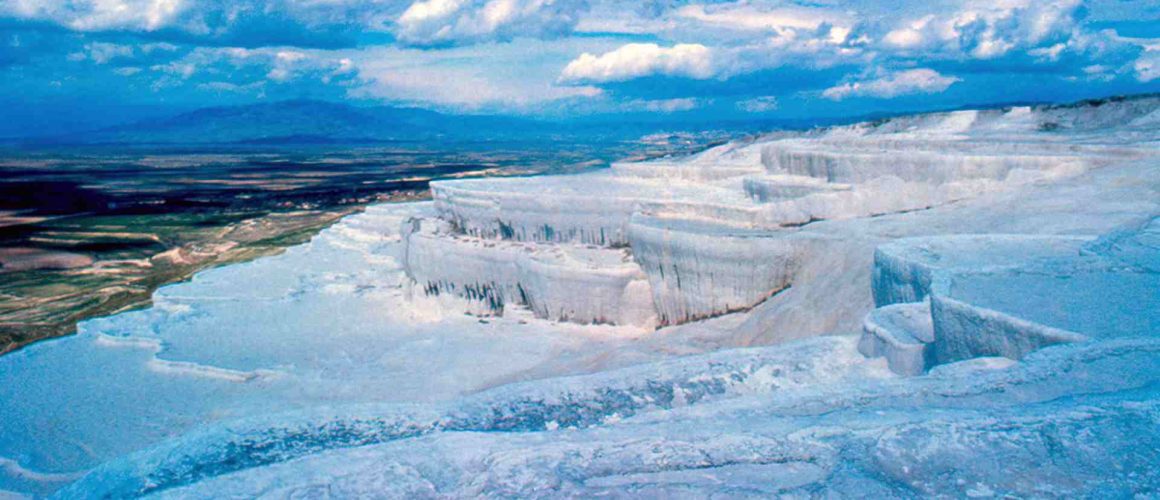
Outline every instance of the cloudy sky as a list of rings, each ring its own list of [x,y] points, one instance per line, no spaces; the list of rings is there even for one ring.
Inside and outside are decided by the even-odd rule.
[[[810,118],[1018,101],[1063,101],[1086,97],[1160,90],[1160,0],[930,0],[854,1],[501,0],[0,0],[0,97],[9,130],[35,130],[119,121],[199,107],[306,98],[369,104],[415,105],[455,113],[503,113],[564,119],[595,114],[650,113],[681,119]]]

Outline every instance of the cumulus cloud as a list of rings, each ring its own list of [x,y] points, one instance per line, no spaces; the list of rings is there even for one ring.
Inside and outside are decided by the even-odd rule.
[[[958,9],[948,9],[902,20],[879,38],[881,50],[923,55],[927,58],[953,58],[994,59],[1014,52],[1039,51],[1050,57],[1066,47],[1066,42],[1079,28],[1081,0],[1065,0],[1046,2],[1035,0],[1006,0],[998,2],[963,2]],[[1063,42],[1063,47],[1054,47]]]
[[[920,68],[887,74],[870,80],[846,83],[831,87],[823,91],[823,97],[833,100],[840,100],[850,97],[870,97],[887,99],[903,95],[923,93],[936,93],[944,91],[953,84],[962,80],[956,77],[944,76],[931,69]]]
[[[255,47],[278,45],[290,45],[319,48],[330,48],[356,45],[359,38],[373,32],[386,32],[388,23],[398,12],[401,7],[371,0],[335,1],[257,0],[8,0],[0,2],[0,17],[35,23],[51,24],[73,31],[86,33],[129,32],[172,42]]]
[[[521,36],[528,37],[551,38],[567,34],[576,26],[580,13],[588,8],[586,0],[419,0],[410,5],[396,20],[398,39],[406,45],[421,46],[457,45],[492,40],[509,40]]]
[[[664,47],[651,43],[630,43],[599,56],[589,53],[585,53],[567,64],[560,75],[560,81],[568,83],[601,83],[623,81],[650,75],[678,76],[699,79],[711,78],[716,72],[712,51],[706,46],[698,44],[678,44],[671,47]]]
[[[96,31],[114,29],[137,29],[149,31],[156,30],[169,25],[180,15],[193,7],[194,3],[177,0],[86,0],[75,1],[53,0],[18,0],[0,3],[0,10],[5,14],[19,18],[33,19],[50,21],[78,31]]]
[[[571,61],[561,73],[561,81],[578,81],[595,84],[622,82],[649,76],[668,76],[702,80],[715,79],[723,81],[740,75],[790,66],[801,68],[827,68],[868,58],[864,48],[848,43],[848,38],[858,19],[849,9],[795,5],[793,1],[772,3],[738,1],[708,4],[676,2],[662,7],[653,2],[649,17],[624,9],[617,13],[599,5],[591,11],[610,18],[602,20],[585,19],[582,28],[589,31],[606,31],[637,34],[651,32],[662,38],[689,42],[668,46],[663,43],[631,43],[604,54],[586,53]]]

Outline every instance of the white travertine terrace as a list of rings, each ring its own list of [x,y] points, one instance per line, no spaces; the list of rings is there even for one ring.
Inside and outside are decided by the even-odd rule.
[[[936,362],[945,363],[984,356],[997,356],[1019,359],[1042,347],[1067,342],[1155,335],[1160,329],[1160,273],[1134,267],[1111,256],[1090,256],[1079,258],[1037,262],[1003,272],[987,273],[955,273],[945,278],[932,293],[932,315],[935,330],[934,349]]]
[[[885,357],[891,370],[902,375],[917,375],[923,373],[934,364],[932,343],[934,338],[929,301],[888,305],[877,309],[868,314],[863,323],[863,334],[860,338],[858,348],[861,353],[871,358]]]
[[[1085,244],[1091,242],[1093,238],[1076,236],[1005,235],[989,234],[985,235],[955,235],[901,239],[878,247],[875,252],[872,279],[872,291],[875,304],[880,307],[892,304],[924,301],[930,294],[935,272],[967,271],[972,272],[991,272],[1013,268],[1028,260],[1056,257],[1078,256]]]
[[[642,216],[633,218],[630,233],[630,249],[648,277],[660,325],[678,324],[745,309],[790,286],[796,267],[810,247],[809,239],[750,229],[742,229],[705,222]]]
[[[864,183],[879,177],[896,177],[904,181],[936,184],[981,179],[1003,181],[1019,172],[1028,175],[1060,169],[1081,169],[1084,159],[1075,155],[1060,155],[1043,152],[1039,154],[966,154],[959,152],[934,152],[917,149],[885,149],[874,151],[834,151],[815,147],[799,149],[773,145],[768,168],[773,173],[807,176],[837,183]]]
[[[793,284],[796,270],[825,249],[802,236],[802,228],[816,222],[864,218],[926,209],[1023,186],[1075,176],[1110,163],[1143,155],[1138,144],[1101,140],[1085,134],[1090,128],[1110,126],[1104,119],[1088,122],[1052,108],[1015,109],[938,113],[794,134],[784,133],[722,145],[690,157],[616,164],[609,170],[582,175],[437,181],[432,184],[436,215],[447,224],[437,231],[423,232],[409,241],[408,270],[427,293],[456,296],[487,305],[489,312],[502,313],[504,304],[527,304],[540,317],[573,321],[648,324],[641,316],[655,316],[657,326],[678,324],[748,309]],[[629,281],[608,276],[627,276],[634,271],[648,277],[652,315],[633,313],[623,317],[606,303]],[[552,275],[580,284],[590,274],[600,300],[542,304],[552,288],[539,278]],[[1148,127],[1151,103],[1132,102],[1109,104],[1126,110],[1109,113],[1127,121],[1116,125],[1129,131]],[[584,247],[599,247],[640,264],[631,270],[615,259],[552,258],[552,252],[574,253]],[[1018,236],[989,241],[970,254],[980,260],[1010,245],[1024,245]],[[902,294],[889,302],[908,301],[928,291],[895,289],[876,283],[874,295]],[[882,280],[890,277],[890,248],[880,251]],[[918,267],[895,271],[930,274],[920,259],[901,259]],[[1069,134],[1047,132],[1069,126]],[[643,284],[626,287],[642,293]],[[528,272],[535,266],[552,272]]]
[[[431,219],[412,219],[404,222],[405,270],[421,291],[412,290],[426,295],[458,298],[466,310],[479,315],[502,315],[506,306],[519,305],[528,307],[539,317],[560,321],[600,324],[607,323],[651,327],[655,325],[650,300],[649,284],[640,268],[625,250],[573,245],[553,245],[545,249],[534,243],[484,239],[450,232],[447,222]]]
[[[1150,335],[1160,330],[1160,272],[1147,266],[1160,254],[1154,231],[1158,218],[1120,230],[1098,239],[1066,236],[991,235],[959,235],[903,239],[879,247],[874,258],[873,291],[877,308],[866,317],[860,350],[869,357],[887,357],[893,370],[904,375],[918,374],[935,365],[979,357],[999,356],[1018,360],[1043,346],[1094,339]],[[898,310],[919,311],[923,323],[892,321]]]

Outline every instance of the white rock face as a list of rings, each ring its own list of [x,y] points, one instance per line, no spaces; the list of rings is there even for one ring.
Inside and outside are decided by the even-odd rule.
[[[813,177],[798,175],[768,175],[748,176],[743,179],[743,186],[747,194],[756,201],[760,203],[767,203],[777,201],[787,201],[812,195],[843,191],[848,191],[852,188],[849,184],[833,183]]]
[[[418,289],[411,293],[436,298],[453,297],[452,305],[466,304],[463,309],[478,315],[502,315],[506,307],[521,305],[530,308],[538,318],[581,323],[633,325],[652,328],[655,324],[650,300],[649,285],[640,268],[625,250],[567,245],[544,246],[531,243],[483,239],[453,233],[448,223],[432,219],[411,219],[403,224],[405,270]]]
[[[930,295],[933,277],[936,272],[950,273],[955,271],[990,272],[1014,268],[1037,259],[1074,257],[1079,255],[1082,248],[1094,239],[1090,237],[988,234],[984,235],[958,235],[901,239],[878,247],[875,251],[872,288],[875,304],[879,307],[897,303],[922,302]]]
[[[638,199],[620,194],[630,189],[616,178],[601,174],[591,178],[592,183],[574,183],[565,178],[541,180],[528,178],[459,180],[432,183],[432,193],[439,216],[467,234],[483,238],[535,242],[562,242],[608,246],[623,246],[627,240],[627,223],[638,203]]]
[[[929,301],[916,303],[894,304],[876,309],[866,316],[863,326],[863,332],[858,345],[859,352],[870,358],[885,357],[891,370],[902,375],[919,375],[935,364],[934,353],[931,344],[935,341]]]
[[[802,253],[809,252],[809,240],[792,235],[733,228],[710,223],[639,216],[633,219],[630,234],[630,247],[636,260],[648,276],[660,325],[674,325],[747,309],[790,286]]]
[[[1160,310],[1160,272],[1126,268],[1121,263],[1097,258],[1082,257],[1076,259],[1042,262],[998,273],[977,274],[955,273],[937,285],[932,294],[932,314],[935,332],[935,351],[937,360],[942,363],[984,356],[1001,356],[1021,360],[1030,352],[1053,344],[1111,338],[1150,336],[1160,332],[1160,317],[1153,312]]]
[[[781,140],[762,146],[762,162],[774,177],[809,179],[822,184],[811,192],[804,189],[808,184],[798,181],[794,190],[772,191],[782,196],[768,196],[761,177],[746,180],[746,188],[754,198],[766,204],[761,207],[758,223],[768,227],[801,224],[814,221],[862,217],[929,208],[990,193],[1008,190],[1025,184],[1076,175],[1106,162],[1109,157],[1132,154],[1126,151],[1038,142],[982,145],[964,141],[875,135],[866,137],[854,137]]]
[[[863,183],[878,177],[888,176],[897,177],[905,181],[941,184],[957,181],[984,179],[1003,181],[1012,176],[1027,176],[1041,171],[1083,169],[1085,157],[1074,155],[1048,155],[998,154],[988,155],[925,151],[902,147],[864,152],[840,152],[822,148],[833,147],[825,144],[802,147],[773,144],[763,152],[770,173],[807,176],[839,183]],[[920,143],[914,146],[923,147],[928,145]]]
[[[979,357],[1000,356],[1018,360],[1034,351],[1052,345],[1089,340],[1087,336],[1022,319],[1018,317],[979,307],[945,297],[936,296],[932,298],[931,314],[936,327],[934,353],[936,363],[946,363]]]

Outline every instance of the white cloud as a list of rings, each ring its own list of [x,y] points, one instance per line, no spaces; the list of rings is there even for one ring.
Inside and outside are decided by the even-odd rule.
[[[562,82],[574,83],[585,82],[599,83],[621,81],[652,75],[678,76],[699,79],[706,79],[714,76],[715,71],[712,51],[708,47],[698,44],[678,44],[671,47],[664,47],[650,43],[634,43],[624,45],[614,50],[598,56],[586,52],[566,65],[560,76]]]
[[[937,93],[945,90],[954,83],[961,81],[958,77],[944,76],[931,69],[920,68],[888,74],[866,81],[845,83],[824,90],[822,96],[834,100],[840,100],[850,97],[861,97],[892,98],[902,95],[922,93]]]
[[[152,43],[132,45],[101,42],[91,42],[84,44],[82,51],[69,54],[67,58],[71,61],[83,61],[88,60],[99,65],[114,62],[127,62],[141,57],[160,52],[173,52],[177,50],[176,46],[164,43]]]
[[[73,2],[62,2],[34,0],[19,0],[12,3],[7,9],[21,17],[54,19],[70,28],[80,31],[95,31],[113,29],[136,29],[151,31],[161,28],[169,24],[192,4],[181,0],[97,0]]]
[[[464,111],[476,111],[494,108],[521,109],[543,102],[573,97],[589,97],[599,95],[602,91],[593,87],[561,87],[542,82],[530,82],[521,84],[517,93],[508,82],[491,79],[468,68],[440,68],[408,67],[377,73],[372,70],[361,73],[372,82],[361,88],[359,92],[362,96],[381,98],[397,102],[438,105]]]
[[[852,10],[793,6],[768,7],[756,2],[739,1],[724,4],[704,5],[696,4],[670,8],[651,18],[621,7],[621,12],[610,11],[606,5],[596,4],[578,29],[587,32],[652,33],[666,40],[691,40],[687,43],[668,47],[657,43],[630,43],[608,53],[586,53],[571,61],[561,74],[560,81],[600,84],[656,75],[701,79],[728,79],[736,75],[784,67],[827,68],[842,64],[863,62],[873,57],[864,48],[847,42],[859,17]]]
[[[1160,44],[1154,47],[1150,47],[1137,59],[1133,65],[1133,70],[1138,81],[1145,83],[1150,82],[1160,77]]]
[[[909,22],[906,26],[895,29],[887,33],[883,38],[883,42],[888,46],[903,49],[911,49],[922,45],[926,37],[923,31],[928,27],[935,16],[929,15]]]
[[[387,23],[402,9],[399,4],[372,0],[45,0],[0,0],[0,17],[49,23],[80,32],[132,31],[152,34],[156,38],[168,38],[176,42],[187,43],[191,40],[212,41],[216,44],[253,47],[284,45],[298,45],[314,47],[352,46],[356,37],[364,33],[387,30]]]
[[[947,10],[903,20],[880,38],[881,49],[919,55],[928,58],[953,58],[994,59],[1016,51],[1036,51],[1032,55],[1049,60],[1055,59],[1063,48],[1054,46],[1073,36],[1079,28],[1078,19],[1081,0],[1063,0],[1048,2],[1036,0],[1003,0],[994,2],[964,2],[958,10]]]
[[[1051,62],[1058,61],[1062,52],[1067,48],[1067,45],[1063,43],[1057,43],[1051,46],[1034,49],[1028,51],[1028,54],[1044,62]]]
[[[799,32],[813,32],[826,25],[829,29],[825,36],[833,43],[841,43],[850,32],[851,22],[847,14],[834,10],[800,7],[785,7],[770,9],[759,8],[747,2],[738,2],[729,4],[713,6],[689,5],[679,8],[675,13],[677,18],[690,19],[724,29],[773,32],[779,36],[795,38]]]
[[[736,105],[738,109],[751,113],[761,113],[776,110],[779,106],[779,100],[774,96],[762,96],[737,102]]]
[[[155,64],[149,67],[158,77],[151,86],[158,89],[188,84],[202,88],[222,89],[207,85],[217,82],[231,83],[234,90],[247,90],[269,84],[273,85],[292,84],[308,80],[324,83],[349,84],[355,75],[347,59],[334,57],[333,53],[326,51],[259,48],[255,49],[237,48],[198,47],[178,57]]]
[[[572,100],[586,101],[603,93],[599,88],[588,86],[556,85],[555,78],[559,66],[550,62],[555,56],[564,57],[576,50],[572,41],[529,41],[528,45],[504,44],[469,46],[436,51],[416,49],[380,48],[357,55],[351,63],[356,69],[362,84],[351,91],[355,96],[460,111],[512,111],[520,113],[535,113],[548,103]]]
[[[1086,20],[1104,13],[1093,13],[1087,0],[971,0],[876,2],[825,1],[821,2],[737,0],[720,3],[703,1],[657,1],[647,10],[608,7],[609,1],[597,2],[581,22],[581,30],[600,32],[647,33],[665,40],[679,40],[703,44],[712,54],[711,71],[697,76],[727,79],[736,75],[785,67],[817,69],[849,64],[868,68],[878,66],[902,67],[927,66],[926,61],[950,62],[971,72],[1002,58],[1004,68],[1042,66],[1081,75],[1083,67],[1095,64],[1107,66],[1113,78],[1132,74],[1140,43],[1120,41],[1112,30],[1099,31]],[[1146,0],[1119,9],[1119,19],[1135,9],[1147,14]],[[609,81],[634,78],[629,70],[624,77],[608,77]],[[599,83],[604,79],[597,75],[587,81]]]
[[[1155,83],[1160,77],[1156,43],[1138,32],[1092,21],[1108,13],[1083,0],[955,0],[880,2],[833,0],[648,0],[639,3],[616,0],[0,0],[0,17],[29,27],[1,36],[16,56],[0,55],[0,64],[34,64],[36,50],[81,62],[64,69],[134,75],[134,83],[152,78],[160,86],[227,90],[224,82],[241,91],[257,85],[290,95],[298,89],[336,96],[355,88],[365,96],[468,110],[534,113],[540,104],[579,113],[633,109],[660,112],[705,104],[715,95],[780,94],[783,114],[795,109],[794,95],[818,96],[838,73],[852,76],[824,93],[828,98],[879,97],[944,90],[959,79],[929,70],[875,72],[873,68],[935,68],[950,75],[986,74],[970,84],[1025,71],[1041,77],[1124,84]],[[701,82],[677,82],[661,96],[601,94],[600,86],[659,75]],[[1138,21],[1157,8],[1154,0],[1095,0],[1117,8],[1114,19]],[[753,114],[779,109],[776,97],[719,102]],[[150,53],[148,41],[178,43]],[[385,51],[394,54],[390,64],[370,60]],[[63,29],[42,30],[46,23]]]
[[[129,31],[152,33],[157,38],[171,37],[173,41],[204,40],[220,45],[255,47],[291,45],[318,48],[348,47],[358,45],[361,37],[368,33],[393,31],[401,45],[446,46],[527,37],[551,38],[569,34],[588,5],[588,0],[190,0],[0,0],[0,17],[49,22],[72,30],[84,32]]]
[[[276,52],[273,59],[272,68],[266,73],[266,78],[279,82],[283,82],[292,78],[298,69],[302,67],[302,63],[310,58],[307,54],[296,51],[285,50]]]
[[[196,73],[198,66],[192,62],[174,61],[164,64],[160,64],[150,67],[151,70],[176,77],[181,80],[186,80],[190,78]],[[155,86],[163,86],[172,81],[164,78],[155,82]]]
[[[588,11],[584,12],[579,19],[574,31],[578,33],[603,34],[654,35],[668,32],[679,27],[679,23],[672,19],[640,15],[632,9],[626,9],[623,4],[605,1],[593,3]]]
[[[491,40],[508,40],[518,37],[533,37],[550,38],[567,34],[576,26],[580,13],[588,7],[585,0],[419,0],[410,5],[395,21],[399,40],[407,45],[422,46],[456,45]]]
[[[125,58],[131,57],[134,53],[133,46],[108,43],[93,42],[85,45],[85,49],[87,53],[87,58],[98,64],[104,64],[118,57]]]
[[[683,111],[688,111],[698,107],[702,104],[698,99],[692,98],[675,98],[673,99],[649,100],[634,100],[626,102],[622,109],[626,111],[644,111],[656,113],[671,113]]]
[[[212,81],[196,85],[199,90],[209,91],[217,93],[244,93],[261,92],[264,82],[254,82],[244,85],[240,85],[230,82]]]

